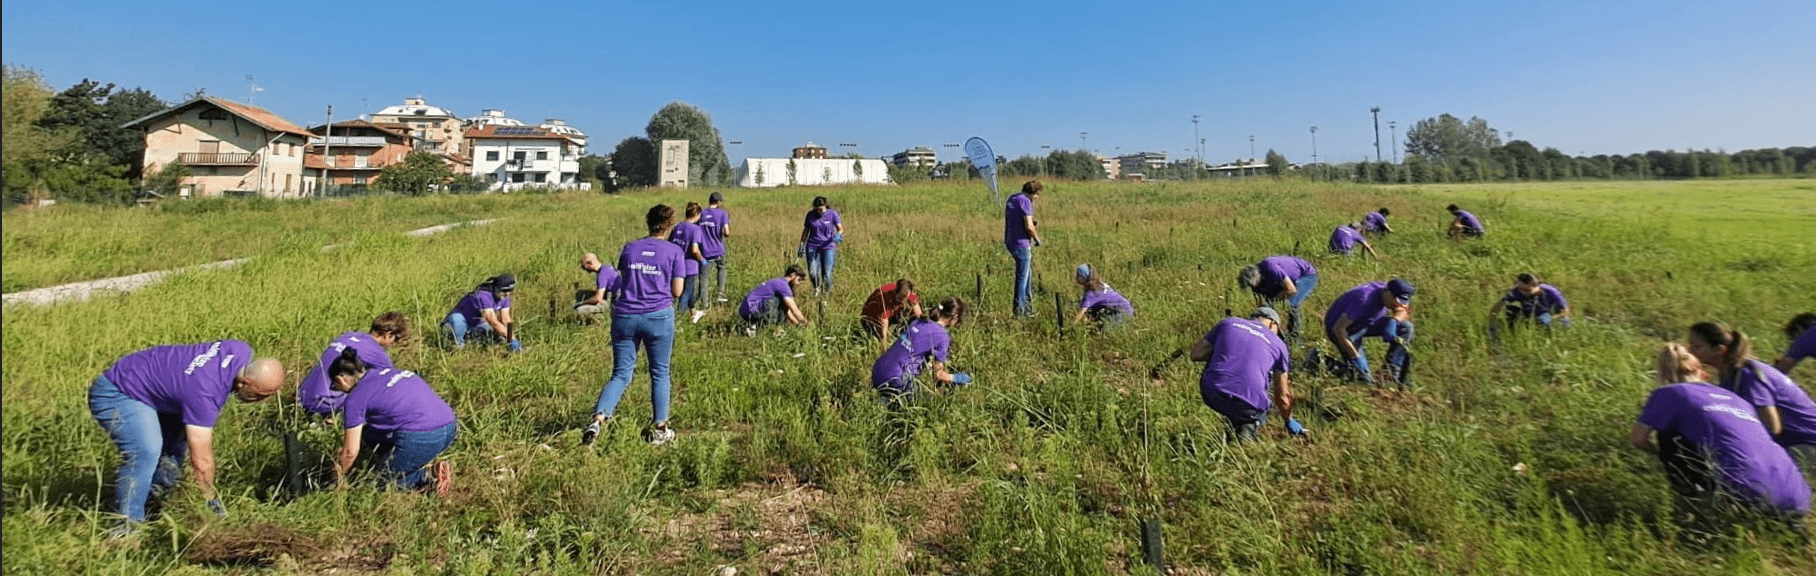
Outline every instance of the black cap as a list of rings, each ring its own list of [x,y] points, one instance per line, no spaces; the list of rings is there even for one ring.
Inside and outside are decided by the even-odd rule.
[[[813,207],[821,207],[830,205],[828,199],[824,196],[818,196],[813,199],[812,204]]]
[[[709,196],[709,203],[720,203],[723,199],[723,195],[717,191],[713,191]]]

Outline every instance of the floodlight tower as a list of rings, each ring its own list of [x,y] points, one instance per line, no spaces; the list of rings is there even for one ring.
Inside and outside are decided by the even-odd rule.
[[[1312,156],[1313,164],[1317,163],[1316,132],[1317,134],[1318,127],[1314,125],[1310,127],[1310,130],[1312,142]]]
[[[1370,110],[1374,120],[1374,133],[1375,137],[1374,141],[1374,145],[1376,153],[1376,162],[1380,162],[1381,158],[1379,135],[1379,125],[1378,114],[1381,108],[1377,106],[1370,109]]]
[[[1397,139],[1397,129],[1396,122],[1390,120],[1390,135],[1392,148],[1391,148],[1393,160],[1397,164],[1399,161],[1399,147]]]
[[[1199,135],[1199,129],[1200,115],[1194,114],[1192,117],[1192,122],[1194,126],[1194,139],[1199,142],[1196,150],[1197,160],[1201,166],[1203,163],[1203,140]]]

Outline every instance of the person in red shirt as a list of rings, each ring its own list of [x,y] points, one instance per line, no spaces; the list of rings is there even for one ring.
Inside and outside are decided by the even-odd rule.
[[[863,306],[860,321],[866,333],[884,343],[888,343],[892,327],[903,324],[912,319],[922,317],[923,313],[918,295],[914,290],[914,284],[906,279],[899,279],[895,282],[881,285],[869,295]]]

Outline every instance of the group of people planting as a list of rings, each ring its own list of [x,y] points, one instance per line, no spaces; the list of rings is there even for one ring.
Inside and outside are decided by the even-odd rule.
[[[1631,431],[1633,445],[1658,453],[1678,493],[1706,508],[1765,511],[1774,518],[1800,519],[1809,510],[1810,490],[1803,474],[1816,473],[1816,403],[1783,373],[1801,358],[1816,354],[1816,315],[1803,314],[1785,329],[1796,342],[1775,366],[1751,357],[1748,337],[1713,322],[1693,325],[1687,345],[1671,344],[1659,353],[1657,388]],[[646,440],[659,446],[677,437],[670,421],[671,355],[681,314],[697,324],[714,302],[725,302],[726,254],[732,225],[721,194],[713,191],[706,207],[690,202],[681,212],[660,204],[645,212],[646,235],[623,245],[612,262],[588,252],[579,259],[595,286],[575,293],[575,313],[609,317],[613,366],[581,433],[581,445],[592,445],[613,418],[641,351],[647,360],[653,407]],[[215,513],[226,513],[213,491],[212,427],[229,396],[255,402],[278,394],[285,372],[275,359],[255,358],[247,342],[225,340],[212,343],[155,347],[126,356],[96,379],[90,390],[91,412],[122,452],[116,502],[126,532],[143,519],[152,488],[175,485],[185,456]],[[301,383],[297,399],[310,413],[339,418],[345,439],[332,464],[340,485],[363,452],[388,486],[446,492],[452,480],[447,461],[435,462],[459,431],[455,413],[417,373],[394,366],[386,351],[411,337],[410,322],[398,311],[375,317],[368,330],[336,336]],[[1227,420],[1231,441],[1255,441],[1271,412],[1278,412],[1288,435],[1308,433],[1293,415],[1292,348],[1303,344],[1304,306],[1320,282],[1315,265],[1295,256],[1273,255],[1237,271],[1236,283],[1253,294],[1256,306],[1249,314],[1221,319],[1182,355],[1204,364],[1199,380],[1202,402]],[[911,401],[927,385],[960,386],[973,382],[970,373],[948,369],[951,332],[966,319],[967,302],[951,296],[924,307],[915,282],[905,277],[873,289],[859,313],[858,329],[881,350],[871,369],[871,385],[891,406]],[[1366,384],[1411,385],[1414,284],[1402,277],[1356,285],[1332,300],[1321,319],[1325,337],[1336,353],[1299,364]],[[746,292],[735,307],[746,336],[810,322],[796,296],[809,284],[815,297],[830,295],[845,223],[826,197],[817,197],[803,218],[796,262]],[[440,323],[455,349],[472,342],[500,343],[513,352],[523,350],[511,312],[515,278],[506,273],[487,279],[461,298]],[[1031,317],[1032,249],[1044,245],[1034,211],[1044,186],[1031,180],[1004,203],[1004,246],[1014,264],[1012,314]],[[1490,337],[1515,326],[1569,327],[1572,310],[1560,289],[1524,272],[1488,312]],[[1072,270],[1081,294],[1073,320],[1112,332],[1135,318],[1134,304],[1104,281],[1099,268],[1083,262]],[[1379,259],[1368,238],[1390,235],[1389,208],[1334,229],[1328,248],[1345,257],[1357,246]],[[1484,226],[1475,215],[1452,205],[1447,237],[1459,240],[1484,236]],[[1386,343],[1382,373],[1372,370],[1363,344],[1372,337]]]

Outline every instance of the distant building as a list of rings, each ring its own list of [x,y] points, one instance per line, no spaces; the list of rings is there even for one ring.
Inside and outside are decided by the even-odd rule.
[[[369,185],[385,167],[402,161],[405,156],[415,151],[415,136],[394,128],[403,126],[396,124],[382,126],[363,120],[336,122],[333,126],[316,126],[309,130],[317,136],[310,137],[303,164],[318,175],[325,171],[332,186]]]
[[[888,174],[888,165],[882,159],[816,158],[747,158],[738,169],[735,177],[738,186],[756,188],[798,185],[891,184]]]
[[[1264,174],[1269,165],[1261,160],[1252,159],[1241,160],[1213,167],[1205,168],[1210,175],[1222,177],[1243,177]]]
[[[1165,166],[1167,162],[1167,155],[1163,152],[1141,152],[1132,154],[1116,157],[1120,169],[1119,172],[1123,174],[1141,173],[1150,168],[1160,168]]]
[[[492,189],[507,191],[525,187],[559,187],[590,188],[590,183],[580,180],[578,172],[581,146],[571,138],[535,127],[494,124],[467,130],[463,136],[471,149],[472,173],[492,183]]]
[[[916,147],[894,154],[890,161],[897,166],[904,166],[912,164],[927,167],[934,167],[937,163],[937,157],[935,152],[929,148],[923,147]]]
[[[799,147],[794,148],[791,157],[797,159],[824,159],[828,157],[826,148],[810,141]]]
[[[495,125],[502,126],[527,126],[523,122],[507,117],[504,110],[492,109],[485,109],[480,116],[467,118],[462,121],[464,126],[469,129]]]
[[[1122,178],[1121,164],[1114,159],[1096,154],[1095,158],[1101,165],[1106,175],[1106,178],[1110,180],[1118,180]]]
[[[460,154],[463,150],[463,123],[451,110],[426,104],[422,97],[406,98],[405,104],[387,107],[372,115],[371,122],[379,125],[392,124],[401,125],[414,138],[417,149],[440,154]]]
[[[551,118],[546,120],[539,127],[546,131],[556,134],[566,136],[581,146],[580,154],[585,156],[586,152],[587,138],[584,132],[574,127],[570,126],[562,119]]]
[[[658,150],[658,186],[684,188],[688,187],[689,169],[689,140],[660,140]]]
[[[132,121],[122,127],[142,129],[145,146],[143,170],[150,174],[172,164],[186,166],[191,174],[178,183],[179,196],[259,195],[277,197],[295,197],[311,195],[314,191],[313,178],[305,178],[304,149],[313,133],[265,109],[208,96],[202,96],[192,100]]]

